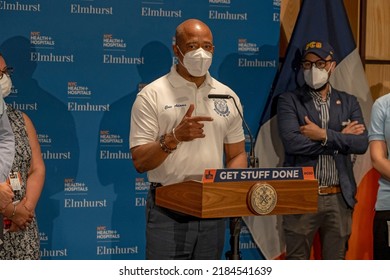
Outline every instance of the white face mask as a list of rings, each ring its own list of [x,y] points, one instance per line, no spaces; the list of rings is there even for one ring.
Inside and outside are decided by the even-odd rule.
[[[10,94],[12,86],[12,82],[10,77],[8,76],[9,75],[3,74],[3,76],[0,80],[0,91],[4,99],[6,97]]]
[[[328,72],[325,68],[323,69],[319,69],[313,65],[311,69],[304,70],[304,78],[307,85],[312,88],[317,90],[318,89],[325,85],[328,81],[329,77],[329,72],[331,68],[330,67]]]
[[[183,56],[183,64],[182,64],[192,76],[196,77],[200,77],[205,76],[212,62],[212,53],[209,52],[204,50],[203,48],[199,48],[195,50],[188,52],[184,56],[179,47],[178,48],[178,49]]]

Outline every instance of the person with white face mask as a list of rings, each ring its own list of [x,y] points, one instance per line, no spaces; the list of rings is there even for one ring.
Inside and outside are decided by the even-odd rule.
[[[12,82],[10,76],[8,72],[9,70],[6,68],[1,71],[0,73],[0,86],[1,94],[3,98],[7,97],[11,92],[12,86]]]
[[[321,241],[322,259],[344,259],[351,230],[352,211],[355,204],[356,184],[353,173],[353,159],[352,154],[364,154],[368,147],[368,138],[361,109],[356,97],[331,87],[329,80],[336,66],[334,48],[326,41],[310,41],[303,48],[301,63],[305,85],[292,92],[282,93],[279,97],[277,109],[277,118],[279,133],[285,151],[284,166],[289,167],[295,166],[299,167],[310,166],[314,168],[315,177],[318,181],[318,213],[295,215],[287,215],[283,217],[283,226],[286,244],[286,259],[309,259],[314,236],[318,231]]]
[[[8,187],[12,193],[13,199],[1,212],[4,218],[1,221],[4,228],[1,232],[3,235],[3,244],[4,250],[0,250],[0,260],[40,259],[40,251],[39,232],[35,215],[35,209],[43,187],[45,175],[45,168],[36,132],[33,124],[30,118],[24,113],[7,104],[5,114],[8,118],[10,126],[12,130],[14,138],[15,151],[8,163],[10,167],[5,175],[10,183]],[[0,81],[0,91],[2,96],[6,96],[10,93],[12,85],[9,68],[6,65],[4,58],[0,56],[0,67],[2,74]]]
[[[177,65],[173,65],[169,73],[146,86],[138,95],[132,107],[130,133],[130,146],[133,162],[137,172],[147,172],[151,184],[146,206],[146,259],[221,259],[224,244],[225,228],[225,219],[202,219],[177,213],[155,205],[155,189],[160,186],[178,183],[191,179],[201,179],[206,168],[247,168],[247,156],[245,150],[243,127],[240,115],[234,104],[232,99],[209,99],[208,94],[218,94],[229,95],[236,100],[238,107],[242,109],[238,96],[229,88],[210,76],[209,69],[214,51],[213,37],[209,27],[198,19],[189,19],[180,24],[176,29],[174,51],[178,61]]]
[[[0,121],[0,249],[2,248],[3,238],[3,218],[2,214],[4,213],[6,207],[12,202],[14,195],[11,187],[6,180],[8,177],[13,162],[15,151],[14,135],[7,116],[6,110],[6,106],[3,98],[9,94],[10,90],[9,84],[6,80],[10,79],[6,70],[5,63],[3,58],[0,53]]]
[[[183,63],[180,59],[179,61],[186,69],[191,76],[196,77],[202,77],[206,75],[210,66],[211,66],[212,60],[212,53],[202,48],[204,47],[199,47],[198,49],[187,52],[184,56],[180,49],[177,45],[177,48],[180,53],[183,57]],[[211,48],[211,46],[208,47]]]

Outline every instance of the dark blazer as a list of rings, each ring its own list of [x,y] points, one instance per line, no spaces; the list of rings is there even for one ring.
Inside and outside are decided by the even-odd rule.
[[[313,166],[315,170],[319,155],[333,155],[339,175],[340,184],[343,196],[348,205],[353,208],[355,204],[356,184],[353,172],[353,166],[351,154],[364,154],[368,147],[368,143],[367,128],[362,135],[342,134],[341,132],[344,127],[345,122],[357,120],[361,124],[365,124],[360,106],[356,97],[346,93],[338,91],[332,88],[330,96],[330,101],[329,112],[330,116],[327,133],[327,143],[324,147],[320,141],[313,141],[300,133],[300,126],[305,125],[304,117],[306,116],[320,127],[322,126],[319,118],[319,113],[316,108],[313,100],[308,91],[309,87],[305,86],[292,92],[287,92],[280,95],[278,100],[277,115],[279,134],[285,150],[284,166],[288,167],[293,166],[301,167],[306,166]]]

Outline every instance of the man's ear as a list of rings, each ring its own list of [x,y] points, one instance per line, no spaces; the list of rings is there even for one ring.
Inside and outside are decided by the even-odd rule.
[[[331,63],[330,72],[333,73],[337,63],[335,62],[337,61],[332,61]]]
[[[176,44],[174,44],[173,46],[172,44],[172,49],[175,56],[178,57],[179,57],[179,52]]]

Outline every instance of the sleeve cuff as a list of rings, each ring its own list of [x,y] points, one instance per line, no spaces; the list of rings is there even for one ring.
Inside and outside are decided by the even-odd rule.
[[[325,139],[321,141],[321,145],[324,146],[328,145],[327,144],[328,139],[327,135],[327,131],[325,129],[326,136],[325,134]]]

